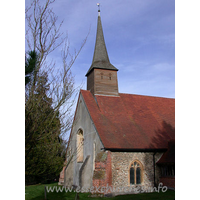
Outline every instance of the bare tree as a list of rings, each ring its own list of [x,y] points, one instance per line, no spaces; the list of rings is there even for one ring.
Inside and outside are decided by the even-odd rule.
[[[74,85],[74,78],[71,72],[71,69],[75,61],[86,41],[88,34],[85,38],[78,51],[70,52],[70,46],[67,35],[66,36],[62,33],[60,31],[63,22],[58,23],[58,18],[54,12],[53,13],[52,4],[57,0],[47,0],[43,1],[37,0],[33,0],[30,6],[26,8],[25,14],[27,27],[26,34],[26,41],[28,48],[26,52],[33,51],[37,53],[37,63],[30,82],[25,86],[26,90],[25,99],[26,121],[26,136],[25,140],[26,144],[26,159],[30,155],[31,151],[36,148],[41,149],[41,144],[48,138],[52,138],[53,143],[48,143],[49,146],[54,145],[55,136],[63,139],[62,137],[70,128],[72,120],[71,108],[74,104],[74,96],[76,96],[77,89]],[[56,65],[54,61],[49,62],[48,55],[62,45],[63,47],[61,53],[62,63],[62,67]],[[39,112],[45,109],[49,111],[48,113],[39,118]],[[57,124],[57,129],[52,128],[52,124]],[[52,105],[45,104],[46,98]],[[43,148],[47,151],[53,150],[53,148]],[[54,121],[59,117],[59,123]],[[41,83],[45,85],[45,87],[40,87]],[[38,134],[38,130],[41,133],[46,133],[44,134]],[[57,154],[58,149],[53,153]],[[39,106],[43,105],[42,108]],[[57,132],[58,135],[54,134]]]
[[[53,99],[53,103],[54,109],[58,110],[62,108],[64,118],[69,111],[75,101],[69,100],[76,91],[76,88],[74,88],[74,78],[71,72],[71,68],[85,43],[87,38],[87,35],[83,42],[80,48],[77,52],[75,50],[73,54],[70,53],[70,48],[69,44],[68,37],[63,35],[60,31],[63,21],[58,24],[58,18],[53,11],[51,6],[56,0],[46,0],[44,4],[41,4],[42,1],[38,0],[33,0],[31,6],[26,8],[26,21],[28,28],[26,31],[26,40],[29,50],[27,51],[33,50],[38,53],[38,58],[36,70],[32,82],[26,90],[28,92],[26,95],[28,101],[30,94],[34,92],[37,79],[40,76],[44,73],[48,73],[49,79],[50,89],[48,95],[50,97]],[[48,65],[46,61],[48,55],[57,48],[63,44],[63,48],[61,53],[63,64],[62,68],[56,67],[53,61]]]

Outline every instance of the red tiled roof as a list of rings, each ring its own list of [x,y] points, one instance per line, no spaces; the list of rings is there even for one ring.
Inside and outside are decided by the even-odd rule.
[[[106,149],[167,149],[168,141],[175,138],[175,99],[167,98],[146,96],[129,94],[124,94],[120,93],[118,97],[97,95],[93,96],[90,91],[80,90],[83,97],[88,110],[92,119],[103,144]]]

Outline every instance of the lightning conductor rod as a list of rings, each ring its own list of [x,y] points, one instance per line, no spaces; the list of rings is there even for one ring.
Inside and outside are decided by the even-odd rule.
[[[98,16],[100,16],[100,3],[97,3],[98,9]]]

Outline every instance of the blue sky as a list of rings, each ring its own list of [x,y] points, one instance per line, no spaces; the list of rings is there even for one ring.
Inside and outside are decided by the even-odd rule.
[[[86,89],[86,79],[85,75],[92,62],[95,43],[98,11],[97,3],[101,4],[101,17],[106,45],[110,61],[113,65],[119,69],[118,73],[119,93],[126,93],[175,98],[175,0],[127,0],[111,0],[107,1],[103,0],[78,0],[74,1],[70,0],[59,0],[53,4],[54,11],[60,20],[64,20],[61,32],[68,33],[71,50],[79,48],[90,29],[90,32],[86,43],[72,68],[72,72],[75,76],[75,82],[76,86],[83,84],[82,89]],[[50,56],[56,60],[56,66],[61,66],[61,61],[59,58],[61,48],[59,48]],[[31,0],[26,0],[27,4]]]

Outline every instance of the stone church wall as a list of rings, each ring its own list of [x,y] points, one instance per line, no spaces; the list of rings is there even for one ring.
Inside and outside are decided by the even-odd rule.
[[[94,125],[92,121],[85,105],[84,100],[81,94],[78,103],[75,117],[73,125],[72,130],[69,147],[67,148],[71,150],[71,154],[76,149],[77,145],[77,134],[80,129],[82,130],[83,134],[84,141],[83,144],[83,162],[77,162],[77,157],[76,159],[77,154],[75,154],[73,159],[72,160],[72,161],[65,171],[65,181],[64,185],[67,186],[73,185],[82,187],[89,188],[92,186],[93,182],[92,180],[94,168],[94,156],[102,150],[100,149],[104,147],[103,146],[95,129]],[[94,152],[94,145],[95,143],[95,148],[96,150]]]
[[[96,188],[100,187],[102,189],[108,186],[112,186],[112,169],[111,156],[111,152],[109,151],[105,151],[107,152],[101,152],[98,154],[97,155],[95,162],[95,168],[93,178],[93,187],[97,187]],[[101,193],[105,193],[103,194],[107,193],[105,191]],[[109,194],[109,191],[108,192]]]
[[[74,170],[73,167],[74,167],[74,163],[72,162],[70,162],[70,163],[65,171],[65,175],[64,180],[65,186],[69,186],[73,185],[73,179],[72,175]]]
[[[130,187],[130,171],[129,173],[131,163],[135,160],[139,161],[142,165],[143,166],[142,175],[142,182],[140,186],[145,190],[147,190],[153,187],[154,187],[154,176],[153,157],[153,153],[133,152],[112,152],[111,156],[112,160],[112,183],[113,187]],[[156,180],[156,184],[158,184],[160,173],[158,168],[156,166],[156,174],[155,178]],[[160,158],[162,154],[163,153],[157,153],[155,157],[155,162],[157,162]]]

